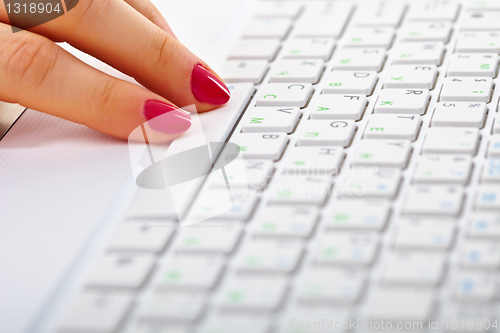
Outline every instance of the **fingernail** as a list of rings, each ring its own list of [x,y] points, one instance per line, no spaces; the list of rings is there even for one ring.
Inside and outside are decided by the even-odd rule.
[[[149,127],[155,130],[168,134],[175,134],[187,131],[191,125],[191,119],[188,113],[172,105],[154,100],[149,100],[145,102],[143,109],[143,113],[148,122]]]
[[[230,98],[230,92],[226,85],[215,75],[203,67],[199,64],[196,64],[192,70],[191,81],[191,87],[193,95],[198,101],[215,105],[221,105],[227,103]]]

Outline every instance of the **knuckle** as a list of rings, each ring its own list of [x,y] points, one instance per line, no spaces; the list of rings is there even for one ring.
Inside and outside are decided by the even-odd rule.
[[[116,0],[79,0],[79,5],[73,10],[67,14],[70,19],[71,25],[74,28],[82,29],[82,27],[88,27],[95,26],[106,19],[112,7],[112,2]]]
[[[114,105],[116,105],[116,100],[119,94],[119,81],[114,80],[112,79],[106,78],[100,80],[104,80],[96,84],[94,89],[91,95],[92,97],[94,107],[91,108],[83,122],[86,125],[91,126],[97,122],[103,121],[108,123],[110,118],[112,120],[113,114],[116,110],[114,110]]]
[[[150,59],[155,59],[154,67],[164,68],[171,61],[177,47],[177,45],[174,38],[160,29],[156,29],[151,36],[152,36],[150,52],[146,55]],[[152,54],[154,57],[150,58]]]

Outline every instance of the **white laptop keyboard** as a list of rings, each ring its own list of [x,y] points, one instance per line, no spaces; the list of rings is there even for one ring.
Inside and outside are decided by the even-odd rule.
[[[162,200],[142,217],[137,211],[121,222],[102,254],[90,267],[78,291],[63,311],[56,332],[187,333],[289,333],[367,331],[497,332],[500,298],[500,114],[498,108],[497,78],[500,47],[500,1],[400,1],[264,2],[219,73],[234,92],[229,108],[240,111],[248,104],[229,141],[240,145],[252,190],[245,200],[208,227],[180,228],[166,208]],[[217,191],[225,190],[221,179],[210,176],[202,187],[191,213],[201,215],[217,205]],[[242,175],[235,173],[226,175],[237,185]]]

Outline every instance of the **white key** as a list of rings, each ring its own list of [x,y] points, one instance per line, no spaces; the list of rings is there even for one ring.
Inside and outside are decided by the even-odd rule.
[[[380,231],[384,229],[389,217],[390,211],[390,204],[385,201],[370,201],[348,200],[342,200],[336,202],[331,212],[326,215],[325,227],[328,229],[344,229]]]
[[[311,110],[310,117],[312,119],[345,119],[360,120],[365,110],[367,103],[366,95],[327,94],[321,94],[315,99],[314,104]]]
[[[313,92],[313,86],[309,83],[297,83],[293,84],[285,83],[270,83],[265,85],[258,96],[256,103],[257,106],[267,106],[290,107],[304,107]]]
[[[408,193],[404,207],[405,214],[414,215],[414,214],[423,215],[436,215],[457,216],[461,210],[464,197],[464,191],[462,187],[454,186],[428,186],[420,185],[418,186],[412,186],[408,192]]]
[[[371,264],[374,260],[378,250],[379,242],[377,234],[372,232],[358,232],[346,232],[324,235],[319,241],[320,243],[313,256],[315,263],[322,265],[355,265],[366,266]]]
[[[119,327],[126,314],[132,306],[132,296],[124,294],[106,295],[79,294],[72,304],[66,310],[66,312],[60,324],[58,325],[59,331],[66,332],[115,332]]]
[[[482,128],[485,122],[487,113],[487,108],[486,103],[482,102],[439,102],[435,109],[431,123],[431,126],[444,127],[473,127]]]
[[[456,299],[461,302],[493,302],[498,292],[498,284],[492,276],[488,274],[482,274],[467,272],[465,273],[461,273],[454,284],[455,294]]]
[[[210,227],[204,228],[203,226],[197,227],[196,226],[182,228],[176,240],[174,248],[175,252],[206,253],[215,253],[228,254],[232,252],[240,238],[242,231],[241,225],[237,224],[228,224],[221,227]]]
[[[366,71],[380,71],[382,68],[386,58],[385,49],[383,48],[344,48],[337,51],[333,59],[333,66],[334,70]]]
[[[252,240],[245,244],[235,261],[235,269],[242,272],[265,273],[293,273],[299,266],[303,253],[303,245],[301,241],[289,240],[282,241],[268,240]]]
[[[255,277],[239,277],[228,280],[222,288],[215,301],[218,307],[229,310],[233,309],[269,312],[279,308],[284,298],[287,286],[286,278],[277,276],[270,276],[265,278]]]
[[[296,37],[327,37],[338,38],[343,31],[347,21],[351,14],[353,7],[352,3],[344,2],[315,2],[309,3],[301,18],[296,23],[292,35]]]
[[[217,257],[209,257],[175,256],[160,264],[153,279],[152,284],[154,288],[160,291],[167,290],[189,289],[202,290],[211,290],[216,284],[221,275],[223,268],[223,261]]]
[[[331,38],[294,38],[289,40],[283,48],[283,58],[296,59],[305,59],[309,58],[326,60],[329,59],[332,53],[335,46],[335,39]]]
[[[358,9],[353,19],[354,26],[388,26],[395,27],[399,26],[403,15],[406,9],[406,3],[395,1],[373,1],[371,2],[363,3]]]
[[[311,119],[304,122],[298,133],[297,146],[341,146],[345,147],[349,146],[356,131],[356,126],[354,120],[325,120]]]
[[[496,240],[500,239],[500,214],[481,212],[475,212],[472,216],[470,222],[469,231],[469,235],[471,238],[486,239]]]
[[[500,4],[495,0],[480,0],[476,1],[474,0],[472,1],[468,1],[467,4],[467,10],[470,11],[499,11],[500,9]]]
[[[275,65],[271,70],[270,82],[277,83],[281,82],[286,83],[300,82],[317,83],[323,71],[324,67],[323,61],[318,59],[286,59],[278,62]]]
[[[204,295],[195,293],[190,294],[169,292],[170,293],[159,293],[151,294],[140,302],[137,311],[137,316],[142,321],[156,322],[161,321],[171,321],[192,322],[198,319],[202,313],[205,307],[205,299]]]
[[[108,246],[108,250],[113,251],[128,251],[149,252],[158,253],[163,250],[171,238],[175,227],[172,225],[163,223],[121,223],[118,227],[114,234],[109,241]]]
[[[500,211],[500,187],[497,185],[483,185],[479,187],[478,192],[476,198],[475,205],[476,209],[483,210],[491,210]]]
[[[422,121],[420,117],[416,115],[392,114],[373,114],[370,118],[364,132],[364,138],[371,139],[398,139],[415,141],[421,128]]]
[[[340,168],[345,158],[345,154],[342,148],[338,147],[294,147],[290,153],[287,156],[283,169],[284,169],[283,173],[287,175],[309,175],[313,176],[318,175],[335,175],[340,172]]]
[[[219,188],[217,189],[208,189],[198,197],[192,210],[192,214],[201,220],[206,220],[212,218],[214,213],[212,212],[220,212],[226,209],[228,193],[228,189]],[[225,220],[232,220],[247,221],[254,210],[258,200],[258,196],[253,192],[248,192],[244,191],[240,193],[231,191],[232,199],[238,202],[229,209],[215,218]]]
[[[401,42],[399,45],[394,47],[393,54],[393,64],[407,64],[422,65],[426,64],[439,65],[442,61],[444,53],[444,43],[440,42]]]
[[[249,187],[258,190],[262,189],[266,184],[268,180],[272,175],[274,171],[274,167],[272,161],[256,160],[249,160],[247,159],[244,161],[245,165],[245,169],[239,168],[225,168],[227,178],[231,180],[231,188],[233,189]],[[223,173],[211,173],[208,180],[208,184],[209,188],[218,188],[227,189],[227,185]]]
[[[406,322],[417,323],[421,322],[424,326],[432,316],[435,304],[435,290],[413,289],[406,288],[404,289],[379,289],[374,292],[368,302],[367,308],[368,314],[367,313],[368,320],[375,321],[383,320],[393,322]]]
[[[427,184],[446,183],[459,184],[466,185],[469,181],[472,169],[472,157],[465,155],[422,155],[419,161],[413,179],[415,183]]]
[[[477,54],[471,53],[455,53],[450,60],[447,71],[447,75],[452,76],[464,76],[495,77],[498,66],[498,55],[491,53],[481,53]]]
[[[459,101],[482,102],[489,102],[492,94],[493,83],[491,78],[467,77],[446,77],[441,90],[440,97],[440,101],[455,102]]]
[[[357,151],[354,157],[353,165],[358,166],[367,166],[390,167],[405,168],[408,162],[412,150],[410,141],[404,140],[390,140],[368,139],[364,139],[359,142]]]
[[[455,1],[428,0],[426,1],[422,1],[414,2],[408,14],[409,20],[412,21],[455,21],[459,11],[460,6],[459,2]]]
[[[500,158],[490,158],[485,161],[485,164],[483,168],[481,179],[483,183],[499,183],[500,181]]]
[[[445,320],[451,323],[471,323],[477,321],[485,323],[492,323],[496,320],[498,321],[495,307],[490,304],[472,303],[462,303],[457,302],[453,303],[448,303]],[[491,330],[485,328],[486,325],[477,326],[481,328],[467,329],[461,329],[462,332],[473,333],[486,333]]]
[[[500,267],[500,245],[498,242],[486,241],[468,241],[465,246],[463,250],[462,264],[464,268],[469,269],[475,269],[498,270]]]
[[[395,197],[398,191],[401,181],[401,172],[399,169],[373,168],[357,167],[350,170],[345,182],[342,187],[341,194],[343,196],[354,198],[356,197],[361,198],[370,197],[391,199]]]
[[[236,332],[241,333],[269,333],[270,321],[267,316],[246,314],[239,315],[235,313],[225,314],[217,313],[209,317],[209,318],[199,333],[232,333]]]
[[[348,304],[353,303],[360,298],[364,287],[366,283],[366,278],[362,271],[343,268],[330,269],[320,268],[315,268],[311,270],[308,270],[303,278],[303,282],[298,294],[299,299],[304,302],[311,303],[315,302],[328,303],[341,303]]]
[[[154,322],[144,322],[140,320],[136,320],[136,323],[132,325],[129,325],[128,329],[123,332],[128,333],[189,333],[189,325],[186,325],[186,323],[179,322],[175,323],[170,323],[166,324],[153,321]]]
[[[476,128],[459,128],[437,127],[431,127],[428,132],[423,145],[422,152],[424,154],[460,154],[475,155],[479,144],[480,138],[479,130]]]
[[[219,75],[223,78],[224,81],[228,83],[249,82],[256,84],[260,83],[267,71],[268,67],[268,62],[265,60],[229,60],[224,63],[222,67],[219,71]]]
[[[455,231],[455,221],[451,220],[446,220],[434,218],[416,218],[408,218],[400,220],[401,222],[394,239],[394,247],[399,250],[429,250],[446,251],[451,247],[454,241]]]
[[[154,263],[154,257],[145,255],[108,255],[100,257],[86,278],[86,286],[100,288],[109,288],[136,289],[142,286],[152,270]]]
[[[387,27],[356,27],[349,30],[345,37],[345,41],[344,46],[349,47],[378,47],[389,48],[392,44],[394,37],[395,32],[393,28]]]
[[[330,192],[331,185],[328,178],[312,177],[279,176],[270,186],[269,196],[272,203],[293,204],[299,204],[322,205],[325,201]]]
[[[235,43],[234,47],[230,50],[228,58],[231,59],[257,59],[272,60],[276,55],[280,46],[280,42],[279,39],[242,39]]]
[[[265,208],[265,209],[261,216],[252,224],[252,234],[257,236],[279,238],[287,237],[308,238],[312,233],[315,227],[318,217],[318,210],[313,207],[289,207],[271,206]]]
[[[467,31],[481,31],[496,30],[500,30],[500,12],[494,11],[469,11],[464,13],[464,19],[462,23],[462,30]]]
[[[391,287],[395,285],[404,286],[434,287],[441,283],[445,269],[444,257],[440,255],[423,253],[399,253],[395,252],[390,254],[389,258],[385,261],[382,270],[381,282],[385,285]]]
[[[494,120],[493,125],[492,134],[500,134],[500,116],[499,116]]]
[[[371,95],[377,81],[377,73],[373,71],[361,72],[363,71],[334,71],[329,74],[322,91],[325,94],[358,94]]]
[[[246,133],[249,132],[275,132],[288,133],[292,132],[296,125],[301,114],[299,108],[295,107],[255,107],[246,111],[243,121],[242,132]]]
[[[255,14],[256,17],[277,17],[296,18],[302,10],[303,4],[291,1],[271,1],[259,3],[259,6]]]
[[[417,114],[421,115],[425,114],[429,102],[430,96],[429,90],[425,89],[383,89],[380,93],[374,109],[375,113],[394,113]]]
[[[463,32],[459,35],[456,46],[455,48],[456,52],[477,52],[496,53],[500,53],[500,33],[493,31],[488,31],[482,32],[478,31],[476,32]]]
[[[438,73],[436,65],[392,65],[389,69],[384,82],[384,88],[413,88],[432,89],[434,86],[436,78]]]
[[[281,39],[285,38],[289,31],[291,27],[291,20],[287,18],[256,18],[251,21],[243,32],[242,37],[247,38],[277,38]]]
[[[264,134],[258,133],[243,133],[236,136],[232,141],[239,146],[244,158],[247,159],[254,159],[277,160],[281,157],[286,147],[289,140],[285,133]]]
[[[437,41],[446,43],[449,41],[452,30],[452,23],[444,21],[438,22],[411,22],[407,24],[406,29],[402,31],[401,35],[402,37],[402,41],[407,41],[411,42],[416,41]]]
[[[488,143],[487,156],[490,158],[495,158],[500,157],[500,135],[498,134],[496,134],[491,136],[489,144]]]

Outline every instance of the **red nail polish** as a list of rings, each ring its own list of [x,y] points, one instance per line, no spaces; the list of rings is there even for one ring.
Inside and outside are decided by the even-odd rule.
[[[187,131],[191,125],[191,119],[188,113],[172,105],[153,100],[149,100],[145,102],[143,109],[143,113],[148,122],[149,127],[158,131],[169,134],[175,134]]]
[[[198,101],[215,105],[221,105],[227,103],[230,98],[230,93],[227,87],[219,78],[199,64],[196,64],[192,70],[191,79],[191,87],[193,95]]]

